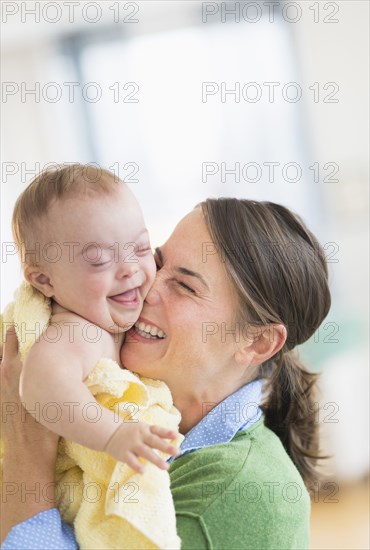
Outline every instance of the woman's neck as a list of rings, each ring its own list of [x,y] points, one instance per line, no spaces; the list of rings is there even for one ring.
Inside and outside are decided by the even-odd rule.
[[[180,386],[179,390],[173,389],[172,394],[175,406],[181,412],[181,420],[179,428],[180,433],[185,435],[195,426],[215,407],[229,395],[239,388],[228,388],[217,391],[216,388],[210,388],[202,393],[202,392],[185,394],[184,390]]]
[[[200,387],[198,382],[198,386],[189,379],[187,384],[183,379],[182,383],[177,379],[173,385],[170,381],[166,381],[171,391],[174,404],[181,414],[180,433],[185,435],[197,424],[215,407],[226,398],[251,381],[256,378],[256,372],[254,368],[249,371],[245,372],[243,377],[230,377],[228,380],[225,375],[220,383],[220,377],[214,377],[213,384],[208,381],[208,385],[204,388]]]
[[[176,405],[179,410],[181,414],[181,421],[179,426],[179,430],[181,434],[185,435],[196,425],[200,422],[205,415],[203,411],[202,403],[198,403],[196,400],[192,403],[180,403],[176,402]]]

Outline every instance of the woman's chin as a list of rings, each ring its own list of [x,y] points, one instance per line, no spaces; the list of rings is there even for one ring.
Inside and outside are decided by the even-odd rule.
[[[144,376],[156,378],[154,371],[154,363],[163,356],[163,348],[162,350],[163,340],[151,338],[151,339],[140,336],[133,326],[126,334],[125,340],[121,348],[120,357],[121,361],[125,368]],[[151,372],[147,372],[149,369]]]

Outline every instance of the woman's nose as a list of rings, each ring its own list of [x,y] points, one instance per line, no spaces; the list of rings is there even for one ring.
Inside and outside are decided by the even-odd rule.
[[[154,282],[147,295],[145,299],[145,302],[150,305],[157,305],[161,301],[159,276],[157,275]]]

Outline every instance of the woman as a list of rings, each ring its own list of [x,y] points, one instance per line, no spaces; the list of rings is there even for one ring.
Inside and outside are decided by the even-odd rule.
[[[300,220],[285,208],[275,204],[233,199],[208,199],[180,222],[167,242],[156,253],[158,272],[156,281],[147,297],[139,322],[129,333],[121,353],[122,364],[141,375],[164,380],[172,392],[175,404],[182,414],[181,432],[186,434],[180,457],[173,461],[170,468],[171,485],[176,511],[178,532],[184,548],[284,549],[309,547],[309,497],[302,478],[308,487],[314,476],[314,466],[318,451],[312,392],[316,376],[304,370],[293,354],[294,347],[308,339],[323,321],[330,307],[325,256],[317,241]],[[7,491],[3,506],[3,537],[14,525],[5,542],[5,548],[42,548],[48,542],[50,548],[74,548],[73,535],[60,521],[52,493],[57,439],[40,426],[18,422],[15,414],[4,423],[3,435],[8,453],[4,460],[4,475]],[[5,401],[14,401],[17,389],[12,370],[19,371],[20,367],[13,350],[6,349],[3,370]],[[34,500],[24,493],[36,483],[50,491],[39,491]],[[153,326],[163,331],[165,339],[149,335]],[[260,395],[263,380],[265,396]]]

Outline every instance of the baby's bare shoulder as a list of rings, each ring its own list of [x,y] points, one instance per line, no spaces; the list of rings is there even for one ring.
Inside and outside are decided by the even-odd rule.
[[[108,332],[100,327],[75,313],[65,310],[60,312],[54,313],[51,317],[48,329],[49,332],[59,332],[61,339],[65,341],[67,339],[69,343],[79,344],[84,347],[88,346],[91,348],[103,348],[110,347],[112,339],[112,335]]]
[[[114,335],[105,330],[93,323],[73,312],[64,309],[54,312],[51,317],[50,323],[44,334],[47,340],[59,340],[59,351],[63,349],[65,353],[75,352],[81,357],[89,359],[88,364],[93,364],[103,357],[107,357],[119,361],[119,352],[120,344],[116,342],[118,336],[122,342],[124,337],[120,335]]]
[[[70,312],[64,312],[52,315],[49,324],[32,347],[25,362],[25,370],[32,373],[35,367],[39,371],[41,366],[45,364],[49,368],[52,363],[54,370],[61,367],[64,373],[66,369],[72,369],[75,373],[80,371],[82,380],[88,375],[102,357],[116,358],[114,354],[115,350],[112,344],[112,336],[104,330],[83,318]]]

